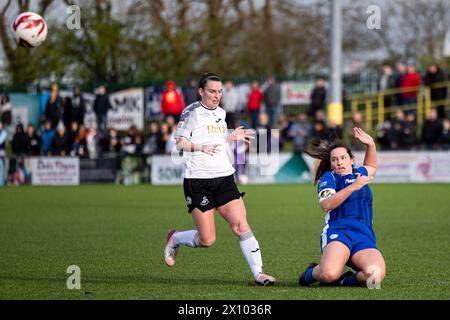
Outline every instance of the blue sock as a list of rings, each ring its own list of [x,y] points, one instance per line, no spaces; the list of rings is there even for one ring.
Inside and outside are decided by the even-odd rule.
[[[315,267],[310,267],[312,268],[308,268],[305,274],[305,278],[306,282],[310,283],[311,284],[317,281],[315,280],[314,280],[313,276],[313,272]]]
[[[357,279],[357,274],[356,272],[350,275],[346,276],[345,276],[341,283],[342,286],[357,287],[361,285]]]

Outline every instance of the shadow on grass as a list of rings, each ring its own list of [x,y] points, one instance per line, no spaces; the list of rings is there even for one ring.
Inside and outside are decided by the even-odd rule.
[[[103,284],[107,285],[122,284],[141,284],[162,286],[167,285],[182,286],[180,285],[193,286],[207,286],[256,287],[262,287],[255,284],[251,279],[245,280],[238,280],[202,277],[189,277],[177,275],[159,276],[148,274],[150,275],[107,275],[109,276],[87,275],[81,276],[81,281],[83,285],[90,284]],[[22,276],[0,276],[0,283],[4,281],[17,281],[30,282],[53,283],[60,283],[65,285],[68,278],[63,277],[27,276],[20,275]],[[297,281],[282,280],[278,280],[278,282],[269,288],[302,289],[302,287],[299,287]],[[322,288],[319,286],[312,286],[309,288]]]

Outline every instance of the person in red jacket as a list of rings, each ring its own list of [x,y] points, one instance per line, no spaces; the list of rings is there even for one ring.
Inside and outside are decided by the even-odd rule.
[[[252,84],[252,89],[249,95],[247,106],[247,109],[250,115],[252,128],[257,128],[259,124],[258,122],[259,120],[259,115],[263,97],[263,94],[259,87],[259,85],[258,81],[253,81]]]
[[[174,81],[171,80],[167,81],[165,89],[162,96],[161,103],[161,110],[166,119],[169,116],[173,116],[176,122],[178,122],[184,107],[184,103],[181,95],[176,89],[176,85]]]
[[[407,68],[407,73],[403,77],[401,81],[400,86],[402,89],[403,98],[404,104],[417,104],[417,98],[418,88],[421,83],[421,77],[419,73],[417,73],[415,68],[413,65],[409,64]],[[416,89],[413,88],[416,87]]]

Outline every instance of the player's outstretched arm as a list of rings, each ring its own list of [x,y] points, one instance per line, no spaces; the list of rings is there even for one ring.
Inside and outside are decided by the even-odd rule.
[[[219,150],[220,144],[207,145],[203,144],[195,144],[183,137],[178,137],[180,138],[176,138],[176,144],[177,150],[181,151],[192,152],[199,151],[212,155],[218,152]]]
[[[377,170],[378,165],[377,164],[377,158],[376,145],[373,139],[370,135],[366,133],[360,128],[353,128],[354,137],[366,146],[366,152],[364,161],[364,165],[368,172],[368,176],[374,176]]]

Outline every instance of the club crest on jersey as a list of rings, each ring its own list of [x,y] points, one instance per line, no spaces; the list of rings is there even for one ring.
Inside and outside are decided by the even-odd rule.
[[[203,206],[207,206],[205,205],[209,204],[209,201],[205,195],[203,198],[203,200],[200,205]]]

